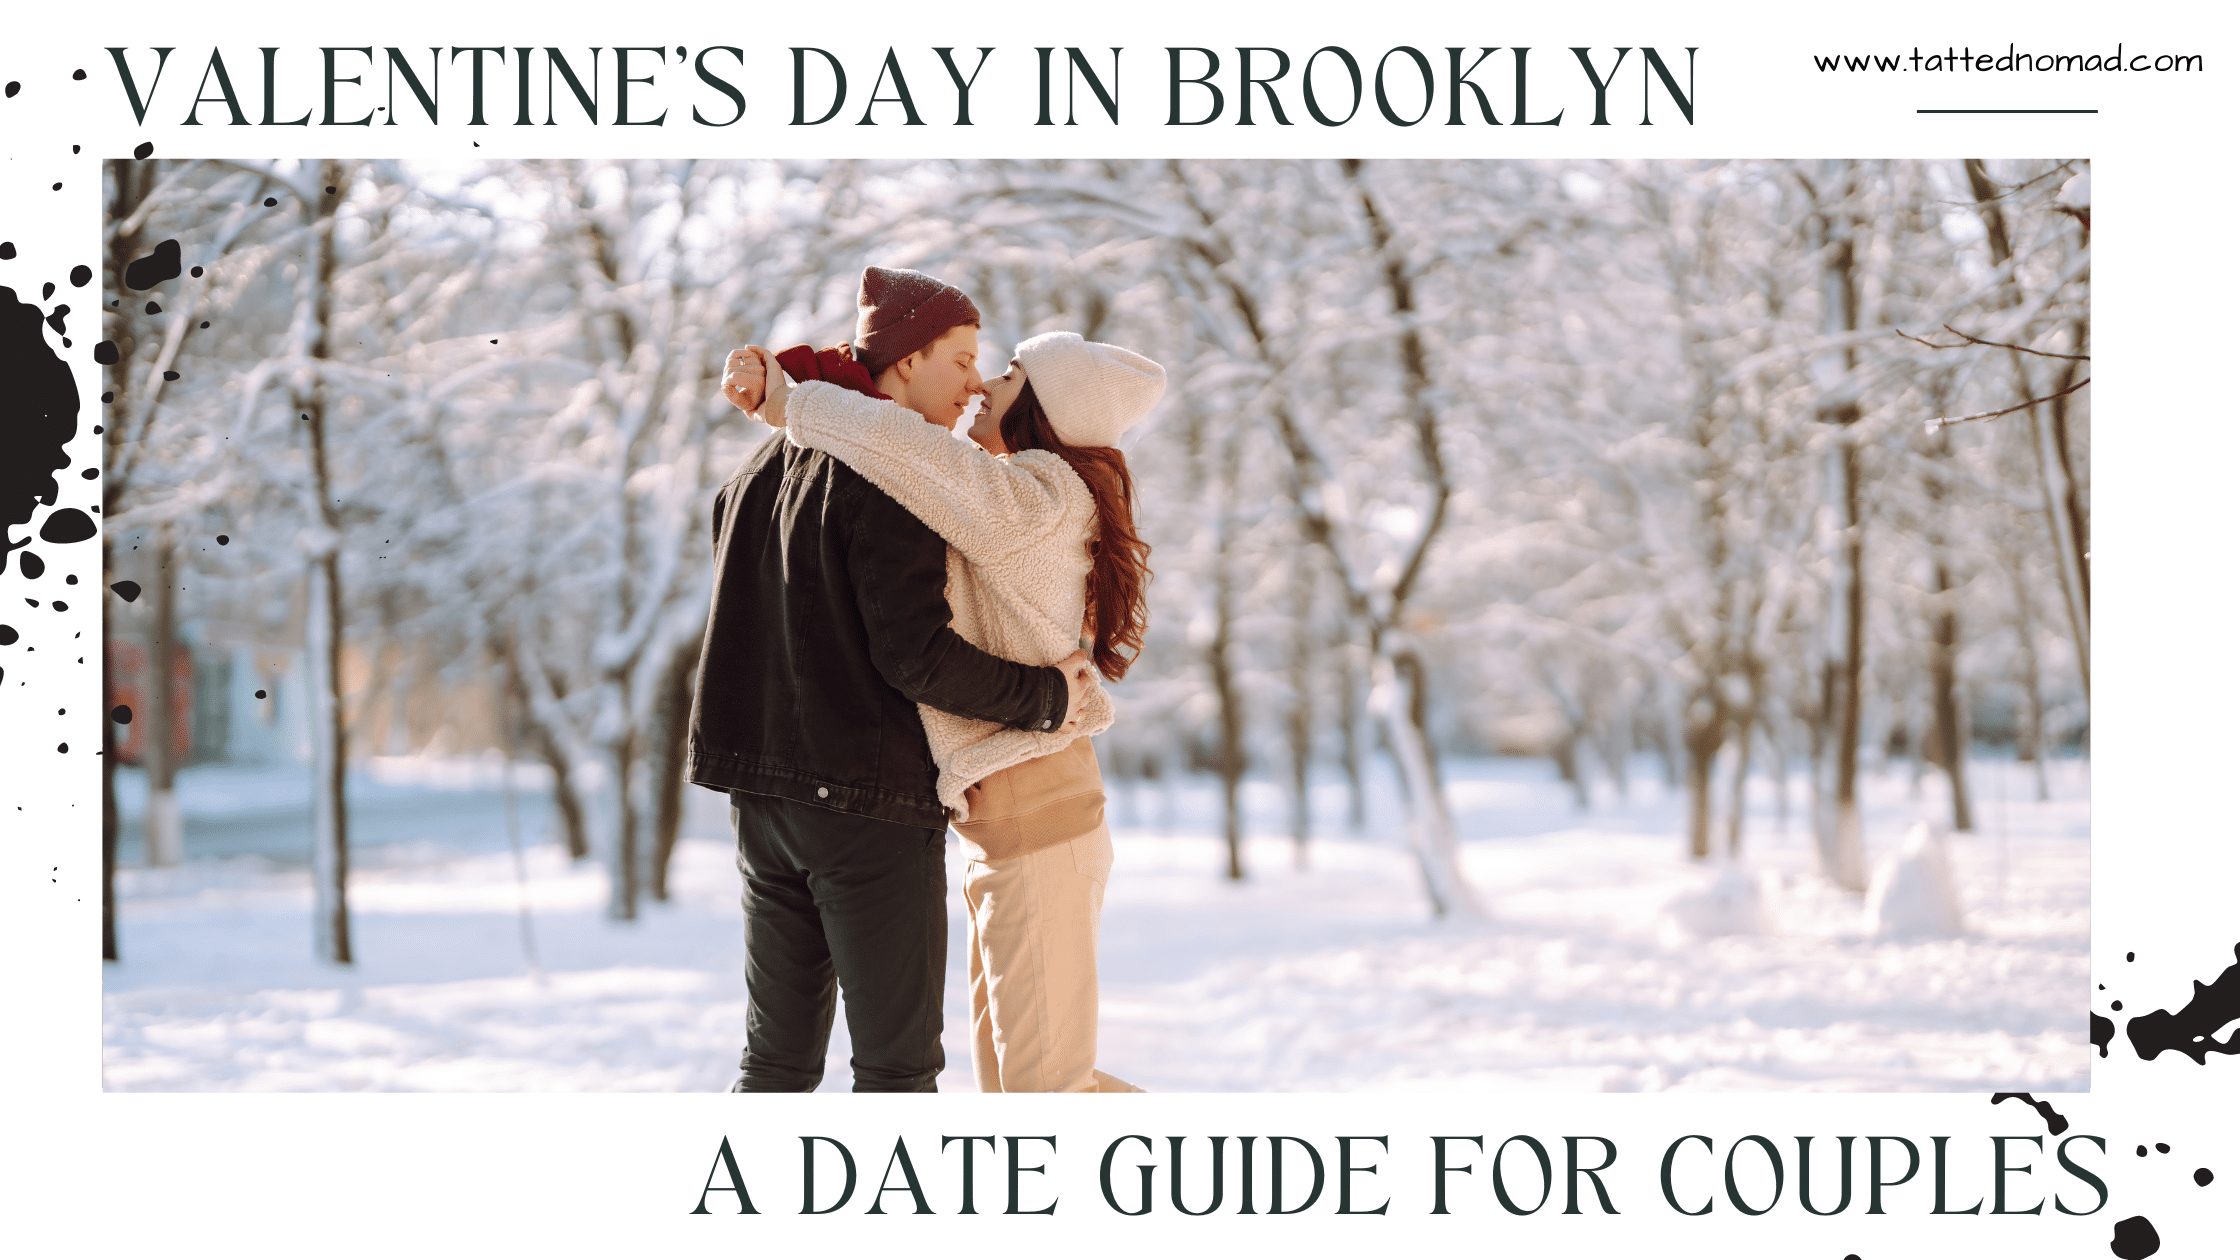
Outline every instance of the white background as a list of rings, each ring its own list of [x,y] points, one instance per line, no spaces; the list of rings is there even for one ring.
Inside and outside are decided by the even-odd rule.
[[[2176,1007],[2231,963],[2240,928],[2225,716],[2237,709],[2231,592],[2198,577],[2228,545],[2236,428],[2225,366],[2233,285],[2230,24],[2195,6],[1599,6],[1560,17],[1477,6],[1285,6],[1249,16],[1185,4],[1075,6],[647,6],[577,16],[546,5],[474,11],[434,3],[267,13],[146,5],[18,8],[0,76],[24,86],[0,105],[0,233],[20,250],[0,275],[24,299],[99,255],[101,161],[150,140],[161,155],[703,155],[1664,156],[2086,156],[2094,164],[2096,600],[2094,979],[2122,983],[2131,1012]],[[1276,1245],[1310,1254],[1399,1245],[1631,1255],[1648,1246],[1789,1255],[2104,1254],[2115,1220],[2147,1214],[2171,1257],[2229,1250],[2240,1146],[2231,1133],[2240,1061],[2140,1060],[2118,1038],[2085,1094],[2054,1099],[2078,1132],[2105,1136],[2108,1154],[2072,1147],[2114,1190],[2095,1216],[1929,1217],[1924,1171],[1877,1216],[1804,1217],[1790,1188],[1773,1214],[1676,1217],[1656,1193],[1655,1161],[1675,1136],[1802,1135],[1953,1134],[1955,1203],[1988,1191],[1988,1133],[2042,1133],[2025,1107],[1968,1096],[1622,1096],[978,1098],[103,1096],[99,1086],[98,600],[92,586],[0,657],[0,950],[8,960],[8,1137],[0,1163],[11,1233],[50,1251],[117,1254],[224,1240],[242,1250],[583,1252],[628,1247],[711,1255],[772,1247],[915,1248],[1027,1244],[1113,1255],[1151,1245]],[[447,67],[445,125],[288,128],[177,125],[213,45],[221,47],[252,120],[261,108],[260,45],[282,47],[282,118],[317,107],[319,45],[428,46],[665,44],[673,52],[632,113],[670,112],[667,127],[511,126],[511,66],[491,82],[490,127],[467,128],[448,107],[466,66]],[[1535,112],[1567,111],[1561,127],[1460,127],[1390,127],[1370,103],[1344,128],[1232,124],[1166,127],[1166,45],[1283,46],[1297,63],[1326,43],[1348,47],[1368,70],[1387,48],[1495,45],[1535,48]],[[1191,1135],[1295,1133],[1334,1153],[1336,1133],[1390,1135],[1374,1186],[1393,1199],[1386,1215],[1333,1220],[1334,1185],[1313,1211],[1291,1218],[1113,1214],[1095,1188],[1097,1156],[1123,1133]],[[1478,1174],[1453,1178],[1452,1216],[1428,1216],[1430,1134],[1538,1135],[1562,1161],[1562,1134],[1604,1134],[1622,1148],[1611,1182],[1621,1215],[1508,1217]],[[1818,74],[1810,53],[2006,48],[2203,54],[2204,73],[2064,75]],[[980,1217],[957,1218],[956,1154],[940,1155],[940,1134],[1056,1134],[1055,1217],[1003,1217],[1000,1160],[981,1155]],[[1641,128],[1638,59],[1613,88],[1612,127],[1587,127],[1593,100],[1565,48],[1648,44],[1680,73],[1696,45],[1694,126],[1657,94],[1658,126]],[[1034,128],[1034,46],[1125,47],[1119,128],[1082,95],[1073,128]],[[822,128],[790,128],[789,45],[830,48],[849,68],[851,105]],[[835,1215],[798,1215],[800,1134],[848,1140],[868,1183]],[[746,47],[747,119],[727,129],[691,125],[688,109],[731,110],[675,63],[676,45]],[[62,503],[93,496],[74,470],[97,462],[96,285],[87,288],[67,354],[85,402]],[[905,1137],[939,1215],[860,1212],[896,1137]],[[762,1216],[687,1216],[723,1134],[737,1149]],[[887,46],[896,47],[927,126],[853,125]],[[107,45],[175,47],[145,126],[134,126]],[[934,46],[996,47],[973,95],[973,128],[958,128]],[[2015,1193],[2092,1199],[2045,1154]],[[2092,107],[2094,115],[1922,116],[1919,107]],[[1479,74],[1503,118],[1511,112],[1504,52]]]

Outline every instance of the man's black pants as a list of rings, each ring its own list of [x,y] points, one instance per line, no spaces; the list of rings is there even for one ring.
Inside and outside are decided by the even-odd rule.
[[[941,1003],[947,953],[945,830],[913,827],[735,790],[731,796],[746,925],[747,1041],[733,1092],[809,1092],[822,1080],[834,1009],[836,983],[845,998],[855,1092],[932,1092],[943,1064]]]

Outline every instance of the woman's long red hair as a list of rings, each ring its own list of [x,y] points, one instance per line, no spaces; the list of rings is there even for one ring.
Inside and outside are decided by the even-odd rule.
[[[1089,544],[1092,566],[1087,582],[1086,605],[1094,636],[1092,662],[1108,681],[1122,678],[1141,651],[1145,629],[1149,547],[1137,533],[1133,513],[1133,482],[1123,453],[1114,447],[1072,447],[1059,439],[1029,379],[998,423],[1003,443],[1011,451],[1038,449],[1054,452],[1079,475],[1094,497],[1098,521],[1097,535]]]

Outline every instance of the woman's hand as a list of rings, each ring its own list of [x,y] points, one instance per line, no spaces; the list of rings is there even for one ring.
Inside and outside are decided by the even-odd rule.
[[[1091,684],[1091,662],[1086,652],[1077,651],[1056,665],[1066,673],[1068,692],[1068,707],[1058,733],[1072,733],[1078,730],[1081,710]]]
[[[727,357],[721,392],[728,401],[773,428],[783,428],[785,424],[784,405],[791,388],[773,353],[761,347],[751,345],[731,352]]]
[[[768,370],[759,347],[749,346],[732,351],[727,357],[721,385],[722,396],[743,411],[753,415],[764,403]]]
[[[786,423],[785,406],[792,387],[773,353],[764,348],[749,346],[749,350],[760,360],[764,385],[764,395],[757,413],[764,423],[773,428],[783,429]]]

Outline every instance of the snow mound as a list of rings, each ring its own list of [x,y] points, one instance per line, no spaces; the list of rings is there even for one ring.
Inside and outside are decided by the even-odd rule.
[[[1772,907],[1778,888],[1778,876],[1768,871],[1764,877],[1755,877],[1739,864],[1725,863],[1708,880],[1671,898],[1664,906],[1659,923],[1659,939],[1670,947],[1691,938],[1770,934],[1777,931]]]
[[[1869,935],[1878,938],[1946,938],[1964,935],[1965,927],[1960,898],[1943,836],[1925,820],[1913,823],[1899,851],[1878,864],[1867,894],[1864,924]]]

